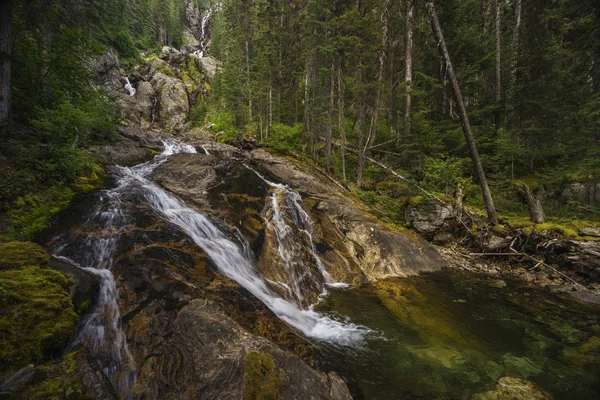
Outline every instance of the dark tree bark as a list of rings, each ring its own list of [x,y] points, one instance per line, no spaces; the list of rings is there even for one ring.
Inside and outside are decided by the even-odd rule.
[[[428,2],[427,7],[429,11],[432,28],[434,36],[438,42],[438,47],[444,60],[455,98],[463,131],[469,150],[472,161],[474,165],[475,173],[479,181],[481,187],[488,218],[491,223],[497,223],[498,219],[492,196],[479,155],[475,140],[472,133],[466,108],[463,99],[459,84],[454,72],[449,52],[446,45],[434,4],[433,2]]]
[[[12,92],[11,69],[12,45],[12,0],[0,0],[0,126],[9,125],[12,118]]]

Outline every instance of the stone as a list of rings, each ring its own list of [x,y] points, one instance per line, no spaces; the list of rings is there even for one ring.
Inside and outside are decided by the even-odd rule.
[[[22,391],[32,384],[31,383],[41,376],[33,365],[29,365],[19,370],[7,379],[0,383],[0,395],[4,394],[13,393],[17,393]]]
[[[200,61],[204,70],[209,78],[213,80],[216,75],[216,72],[221,68],[221,64],[218,60],[211,56],[206,56],[199,60]]]
[[[189,154],[177,154],[170,157],[168,161],[162,164],[153,174],[153,179],[158,183],[170,191],[202,208],[208,207],[208,192],[217,181],[217,174],[213,167],[215,160],[212,156]]]
[[[429,235],[433,235],[445,225],[448,220],[453,220],[456,216],[456,211],[453,207],[442,204],[434,200],[424,200],[418,205],[408,204],[405,209],[405,219],[408,225],[412,227],[419,233]]]
[[[84,307],[89,307],[93,305],[99,291],[100,285],[97,276],[62,259],[52,256],[50,263],[50,267],[62,273],[70,278],[71,283],[70,296],[76,309],[80,310]]]
[[[476,394],[471,396],[471,400],[551,400],[553,397],[536,384],[526,379],[511,377],[504,377],[498,380],[495,390]]]
[[[582,236],[596,237],[600,237],[600,229],[596,228],[595,228],[585,227],[587,228],[582,228],[578,230],[579,235]]]
[[[182,81],[173,76],[169,76],[163,72],[157,71],[151,78],[152,85],[158,97],[157,117],[168,131],[179,131],[183,129],[186,123],[190,109],[186,90]]]

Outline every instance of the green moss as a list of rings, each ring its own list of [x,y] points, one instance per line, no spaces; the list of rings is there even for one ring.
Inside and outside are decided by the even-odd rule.
[[[18,269],[30,266],[47,266],[49,262],[50,257],[39,245],[29,242],[9,242],[7,243],[0,244],[0,270],[11,269]]]
[[[81,366],[86,360],[86,355],[84,349],[68,354],[60,363],[50,363],[37,367],[38,371],[43,378],[27,387],[23,393],[21,393],[19,398],[36,399],[57,399],[82,400],[93,399],[94,397],[83,393],[83,387],[81,379],[78,375]]]
[[[414,207],[418,207],[422,204],[424,200],[423,196],[413,196],[415,197],[411,197],[408,201],[408,203]]]
[[[78,177],[75,181],[71,186],[74,191],[80,193],[90,193],[98,190],[103,188],[107,177],[107,175],[103,168],[96,164],[93,164],[92,170],[90,174],[86,176]]]
[[[50,217],[69,205],[74,195],[73,189],[62,185],[58,185],[42,191],[26,195],[19,198],[12,203],[7,213],[11,221],[8,231],[8,236],[17,239],[30,239],[37,232],[45,228],[49,227],[49,221]]]
[[[276,368],[272,355],[269,353],[263,353],[252,351],[246,357],[244,380],[244,400],[270,400],[278,399],[280,396],[282,384],[285,376],[283,371]]]
[[[152,149],[147,148],[143,149],[146,151],[148,155],[152,158],[160,154],[160,152]]]
[[[47,267],[48,257],[42,255],[40,247],[32,244],[11,242],[1,246],[0,251],[8,249],[15,255],[15,263],[5,265],[14,265],[15,267],[0,270],[0,335],[2,342],[0,349],[0,370],[10,370],[54,356],[63,351],[65,346],[75,333],[78,317],[68,293],[69,284],[65,276]]]

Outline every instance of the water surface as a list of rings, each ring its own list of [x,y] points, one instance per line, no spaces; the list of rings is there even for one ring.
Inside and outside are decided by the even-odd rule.
[[[506,376],[525,378],[536,383],[559,399],[600,399],[600,308],[543,291],[523,287],[520,283],[510,282],[504,287],[504,282],[473,274],[449,270],[408,279],[386,281],[369,288],[334,292],[322,306],[323,310],[337,312],[380,332],[384,339],[374,337],[368,338],[363,349],[329,347],[323,350],[332,367],[347,380],[356,399],[468,399],[474,394],[493,389],[498,378]]]

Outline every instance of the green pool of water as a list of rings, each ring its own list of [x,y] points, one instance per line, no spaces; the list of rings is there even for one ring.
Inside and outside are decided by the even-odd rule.
[[[367,339],[363,349],[327,348],[322,350],[332,369],[344,377],[357,399],[469,399],[480,393],[493,390],[499,377],[527,378],[558,399],[600,399],[600,307],[583,304],[572,299],[524,287],[519,283],[499,281],[488,277],[449,270],[408,279],[385,281],[373,287],[334,292],[322,305],[321,309],[349,316],[353,322],[365,325],[379,333]]]

